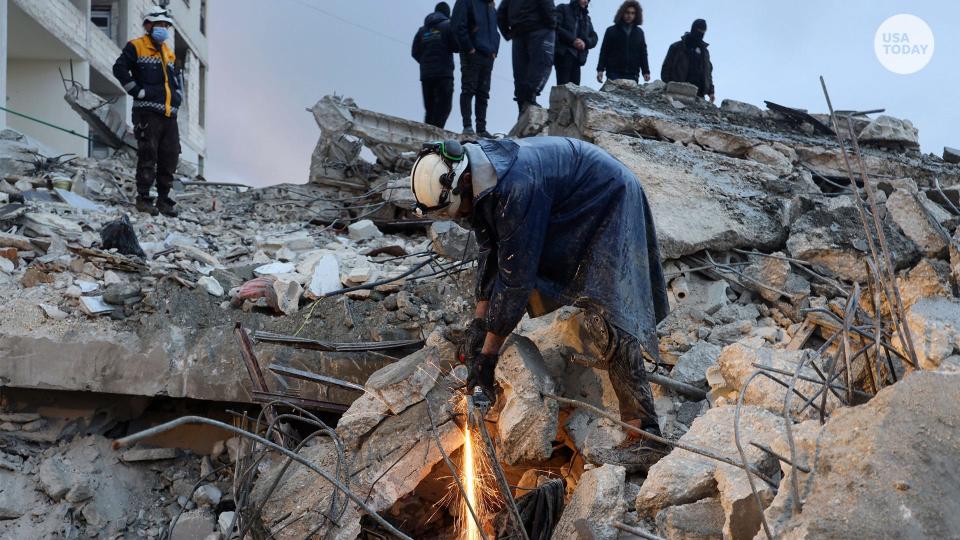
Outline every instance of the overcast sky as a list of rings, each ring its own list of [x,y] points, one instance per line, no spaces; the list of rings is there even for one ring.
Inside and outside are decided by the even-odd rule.
[[[762,106],[764,99],[817,112],[826,110],[817,76],[825,75],[836,108],[860,110],[886,108],[888,114],[911,119],[919,129],[923,151],[939,154],[944,146],[960,147],[958,102],[960,35],[960,2],[949,0],[913,2],[885,0],[808,1],[746,0],[643,1],[645,31],[653,74],[656,79],[666,50],[699,17],[707,20],[718,102],[729,97]],[[430,0],[221,0],[210,3],[209,41],[210,59],[207,129],[208,179],[261,185],[306,182],[311,154],[320,132],[307,109],[325,94],[336,93],[354,98],[360,107],[422,121],[423,112],[417,63],[409,56],[412,37],[436,2]],[[917,14],[931,26],[936,41],[933,59],[920,73],[896,76],[881,66],[873,50],[875,32],[884,19],[899,13]],[[488,129],[506,133],[516,119],[509,42],[502,41],[492,84]],[[592,0],[590,10],[598,35],[610,24],[620,0]],[[594,78],[598,49],[593,50],[584,69],[584,84],[599,88]],[[457,98],[446,128],[459,131],[461,123]],[[549,87],[538,100],[548,105]],[[459,68],[456,73],[456,95],[459,91]]]

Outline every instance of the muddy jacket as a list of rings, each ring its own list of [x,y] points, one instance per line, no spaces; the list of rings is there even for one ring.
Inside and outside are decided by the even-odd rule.
[[[436,78],[454,78],[454,64],[453,53],[457,51],[457,45],[450,26],[449,18],[442,13],[434,12],[427,16],[423,25],[418,31],[413,41],[412,48],[412,57],[420,64],[420,76],[421,80]]]
[[[670,46],[662,67],[661,78],[664,82],[678,81],[683,82],[691,82],[699,87],[701,97],[715,93],[712,76],[713,67],[710,58],[708,43],[703,42],[699,45],[700,53],[700,65],[701,73],[689,74],[691,63],[687,43],[689,33],[685,33],[681,39]]]
[[[144,35],[127,43],[113,67],[114,74],[128,94],[134,97],[133,108],[153,111],[169,117],[175,117],[183,98],[181,81],[179,71],[175,65],[175,55],[164,42],[159,50],[150,35]],[[138,97],[141,89],[146,92],[143,98]]]
[[[496,11],[493,1],[483,0],[457,0],[453,9],[451,24],[461,53],[467,53],[471,50],[475,50],[480,54],[488,57],[498,53],[500,41],[500,36],[498,31]]]
[[[639,339],[649,351],[657,351],[656,324],[668,314],[668,303],[653,219],[641,183],[627,167],[597,146],[575,139],[555,137],[539,137],[520,140],[486,140],[466,145],[477,196],[471,219],[481,253],[476,294],[479,300],[490,300],[487,322],[489,330],[499,335],[509,335],[528,308],[535,317],[564,305],[587,304],[598,309],[612,324]]]
[[[556,30],[556,7],[553,0],[502,0],[497,10],[499,28],[505,39],[509,40],[516,36],[544,29]]]
[[[560,5],[557,9],[557,32],[556,55],[567,54],[577,59],[582,67],[586,63],[589,49],[593,49],[598,44],[598,36],[595,31],[588,10],[580,7],[579,0],[571,0],[569,4]],[[580,39],[584,41],[586,49],[582,51],[576,49],[573,44],[576,39]]]

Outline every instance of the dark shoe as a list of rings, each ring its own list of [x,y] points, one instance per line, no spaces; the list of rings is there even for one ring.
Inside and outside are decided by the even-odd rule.
[[[477,134],[478,137],[484,139],[494,139],[495,137],[485,129],[481,129]]]
[[[472,127],[465,127],[463,130],[462,135],[468,137],[472,137],[476,136],[476,133]]]
[[[667,445],[645,439],[628,439],[618,446],[610,448],[589,449],[583,453],[587,461],[596,465],[611,464],[624,466],[627,473],[647,473],[649,468],[670,452],[671,447]]]
[[[157,208],[159,212],[165,216],[170,217],[177,217],[178,213],[174,207],[176,203],[169,199],[160,199],[157,203]]]
[[[154,204],[152,199],[148,198],[137,198],[136,203],[136,209],[141,212],[150,214],[152,216],[156,216],[161,212]]]

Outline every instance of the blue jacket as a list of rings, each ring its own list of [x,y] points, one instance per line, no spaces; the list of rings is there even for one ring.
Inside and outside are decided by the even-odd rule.
[[[588,304],[601,311],[610,323],[639,339],[651,354],[657,354],[656,324],[666,316],[669,310],[654,223],[641,183],[627,167],[595,145],[575,139],[555,137],[539,137],[520,140],[481,140],[477,145],[467,145],[475,187],[484,170],[496,179],[480,185],[471,219],[481,252],[476,294],[479,300],[490,300],[487,321],[489,330],[499,335],[509,335],[521,319],[534,289],[538,292],[548,309],[531,309],[531,315],[538,315],[564,305]],[[490,164],[475,158],[478,147]]]
[[[453,8],[451,24],[461,53],[467,53],[472,49],[487,56],[497,54],[499,50],[500,36],[497,26],[497,15],[493,0],[457,0]]]
[[[179,71],[175,64],[175,54],[165,42],[159,47],[148,34],[127,42],[113,67],[113,73],[126,92],[134,97],[133,108],[155,112],[168,117],[176,117],[183,98],[183,86]],[[144,93],[144,97],[138,97],[142,89]]]

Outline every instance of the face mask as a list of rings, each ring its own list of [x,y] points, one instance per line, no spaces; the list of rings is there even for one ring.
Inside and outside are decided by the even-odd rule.
[[[170,36],[169,28],[159,27],[154,27],[151,32],[151,35],[154,40],[159,43],[165,42]]]

